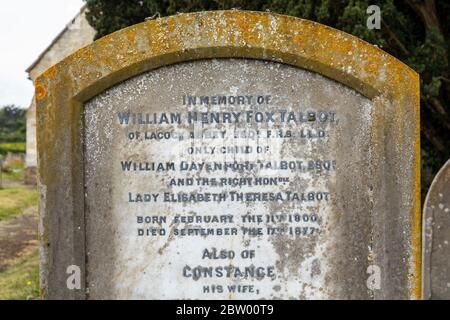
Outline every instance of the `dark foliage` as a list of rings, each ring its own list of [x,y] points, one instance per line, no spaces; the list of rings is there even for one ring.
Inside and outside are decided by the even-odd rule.
[[[25,142],[26,138],[26,120],[25,116],[26,110],[17,107],[13,105],[9,105],[11,106],[6,106],[0,109],[0,143],[11,142]]]

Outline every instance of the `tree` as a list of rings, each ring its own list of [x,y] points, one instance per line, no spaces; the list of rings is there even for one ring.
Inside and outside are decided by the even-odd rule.
[[[384,0],[378,1],[358,0],[139,0],[86,0],[89,11],[86,18],[97,31],[97,39],[119,29],[144,21],[147,17],[164,16],[184,12],[238,8],[248,10],[270,11],[299,17],[319,22],[347,32],[378,46],[407,64],[421,75],[421,122],[422,144],[422,185],[426,191],[436,172],[450,156],[450,82],[449,55],[450,3],[446,0]],[[375,2],[381,9],[382,22],[380,30],[369,30],[366,26],[367,15],[366,8]]]
[[[0,109],[0,143],[9,142],[25,142],[26,138],[26,117],[25,119],[26,110],[13,105],[9,105],[4,107]]]

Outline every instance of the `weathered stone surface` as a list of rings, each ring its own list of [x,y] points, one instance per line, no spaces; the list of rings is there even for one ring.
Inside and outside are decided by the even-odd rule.
[[[371,239],[373,211],[367,208],[371,199],[368,190],[378,178],[372,176],[380,162],[368,155],[372,149],[368,137],[378,129],[374,127],[374,104],[354,91],[321,76],[279,63],[228,59],[199,61],[165,67],[130,80],[96,97],[85,106],[86,192],[86,225],[88,256],[87,272],[90,297],[162,299],[179,298],[275,298],[279,299],[332,298],[370,298],[366,283],[370,248],[382,245]],[[195,267],[219,267],[230,264],[243,268],[251,265],[274,269],[275,279],[268,277],[243,279],[213,275],[194,280],[191,276]],[[270,102],[233,104],[183,106],[183,98],[186,94],[205,97],[218,94],[222,96],[270,96]],[[118,112],[154,116],[180,114],[181,124],[119,124]],[[255,168],[232,172],[218,170],[182,169],[193,163],[235,163],[255,163]],[[164,195],[181,194],[225,194],[227,199],[193,202],[163,201]],[[238,255],[244,250],[255,250],[255,257],[251,259],[202,259],[203,250],[234,251]],[[188,116],[207,111],[211,115],[232,114],[231,123],[210,124],[188,123]],[[265,193],[281,194],[284,201],[239,201],[238,194],[251,192],[258,196]],[[163,164],[162,168],[143,172],[123,169],[122,165],[129,161],[139,164]],[[216,230],[207,236],[176,236],[184,230],[194,232],[191,227]],[[225,288],[234,284],[253,286],[254,292],[231,293]],[[166,236],[138,236],[138,230],[146,231],[152,228],[166,231]],[[312,200],[287,200],[287,192],[315,196]],[[322,114],[322,120],[299,120],[300,112]],[[176,179],[194,178],[193,186],[170,186]],[[143,203],[135,203],[137,195],[150,193],[159,197]],[[203,293],[204,286],[223,286],[223,293]],[[137,223],[137,218],[166,219],[166,223]],[[271,185],[259,185],[256,178],[284,180]],[[189,139],[191,132],[217,135],[216,137]],[[202,220],[212,215],[220,217],[226,222],[206,223]],[[176,216],[185,218],[200,217],[201,221],[190,223],[175,220]],[[268,221],[283,216],[291,218],[301,217],[300,221]],[[148,135],[142,139],[130,140],[128,135],[137,132]],[[172,133],[172,138],[159,140],[151,134]],[[235,186],[221,179],[248,179]],[[272,120],[256,121],[256,116],[272,115]],[[236,236],[216,235],[236,228]],[[283,234],[271,234],[276,228],[287,228]],[[381,262],[386,259],[380,251],[375,259]],[[289,162],[290,168],[274,168]],[[108,273],[103,268],[115,261]],[[263,222],[247,221],[260,216]],[[312,160],[321,166],[309,167]],[[212,177],[219,185],[210,186]],[[168,169],[166,164],[174,164],[174,170]],[[195,179],[208,179],[208,186],[201,181]],[[258,136],[253,138],[242,138],[251,134]],[[109,243],[109,249],[105,251],[104,242]],[[192,146],[198,153],[190,154]],[[294,230],[300,230],[301,234],[296,236]],[[235,146],[247,149],[234,150]]]
[[[256,245],[254,262],[266,266],[275,265],[276,279],[254,281],[259,295],[227,295],[226,298],[420,298],[420,286],[419,89],[417,74],[384,52],[352,36],[309,21],[267,13],[223,11],[179,15],[146,22],[112,34],[79,51],[47,71],[37,80],[38,128],[43,254],[43,296],[50,298],[82,298],[123,297],[152,298],[185,297],[224,298],[225,293],[199,294],[200,280],[191,285],[177,273],[183,261],[195,265],[204,245],[243,249],[241,237],[202,239],[183,239],[159,236],[157,240],[143,239],[136,236],[136,215],[156,215],[155,210],[165,211],[160,215],[197,214],[197,210],[213,215],[228,210],[238,217],[250,212],[272,215],[279,210],[284,213],[311,212],[320,218],[310,226],[320,228],[321,233],[306,239],[261,235],[251,239],[249,246]],[[309,172],[288,173],[289,185],[258,188],[273,192],[284,192],[288,189],[329,192],[330,203],[291,204],[266,201],[259,203],[160,203],[131,210],[125,190],[132,194],[177,191],[189,192],[193,187],[168,187],[167,181],[174,173],[134,175],[130,172],[120,172],[119,159],[147,162],[187,157],[181,153],[190,141],[168,143],[163,148],[156,141],[135,145],[125,139],[130,132],[117,123],[117,112],[125,110],[150,114],[180,110],[182,95],[271,95],[274,104],[260,107],[262,111],[278,113],[282,110],[335,112],[340,124],[307,122],[316,129],[326,129],[330,134],[321,145],[311,141],[268,143],[272,151],[269,159],[335,160],[335,171],[317,174]],[[68,290],[65,286],[68,265],[81,266],[82,290]],[[196,110],[224,112],[230,107],[213,105]],[[241,112],[259,109],[251,104],[236,108]],[[250,129],[266,128],[264,123],[248,123]],[[379,287],[368,282],[373,275],[379,276]],[[203,140],[199,145],[211,147],[222,140],[218,139],[210,144]],[[234,127],[230,124],[215,124],[214,129]],[[167,128],[185,130],[184,123]],[[275,124],[275,128],[288,129],[288,124]],[[203,155],[200,160],[214,159],[214,155]],[[149,281],[159,285],[149,291]],[[177,248],[184,249],[177,258]],[[206,189],[196,187],[197,194]],[[122,85],[106,90],[125,80]]]
[[[429,190],[424,204],[423,215],[423,295],[423,299],[450,299],[450,159],[441,169],[436,176]]]

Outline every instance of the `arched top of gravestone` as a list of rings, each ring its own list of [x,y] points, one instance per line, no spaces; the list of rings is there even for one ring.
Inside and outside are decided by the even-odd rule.
[[[441,189],[445,188],[447,181],[450,180],[450,158],[441,168],[436,175],[433,180],[426,197],[425,200],[423,209],[425,213],[427,207],[435,206],[432,202],[436,196],[440,196],[439,195],[438,193],[442,190]]]
[[[51,91],[48,87],[49,83],[59,83],[60,89],[72,92],[77,99],[86,100],[121,81],[151,69],[179,62],[209,58],[232,57],[251,58],[275,61],[297,66],[326,76],[350,87],[370,98],[383,93],[394,99],[404,96],[404,92],[411,92],[416,96],[410,97],[411,101],[418,98],[419,92],[418,74],[401,62],[375,46],[353,36],[333,28],[310,21],[288,16],[271,13],[232,10],[202,12],[177,15],[145,22],[117,31],[80,50],[46,71],[37,81],[36,88],[37,100],[47,99]],[[75,79],[67,82],[68,78]]]

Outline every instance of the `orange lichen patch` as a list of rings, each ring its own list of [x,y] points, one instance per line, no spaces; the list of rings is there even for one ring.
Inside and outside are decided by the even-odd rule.
[[[42,74],[46,77],[49,78],[53,77],[57,74],[56,69],[55,67],[52,67],[48,69]]]
[[[131,31],[127,31],[125,34],[127,39],[130,43],[134,43],[135,41],[135,32],[130,30]]]
[[[38,83],[35,87],[35,95],[37,100],[45,99],[46,93],[45,87],[39,84]]]
[[[81,57],[88,60],[92,60],[92,55],[90,51],[86,48],[82,48],[78,50],[80,51],[78,52]]]
[[[177,25],[175,20],[168,20],[166,26],[168,34],[169,33],[173,33]]]
[[[186,25],[190,25],[199,13],[195,14],[181,14],[176,16],[176,17],[178,24],[188,26]],[[168,17],[168,19],[173,18],[175,17]]]
[[[368,63],[365,66],[364,70],[369,74],[376,72],[378,70],[379,62],[374,59],[368,59]]]

